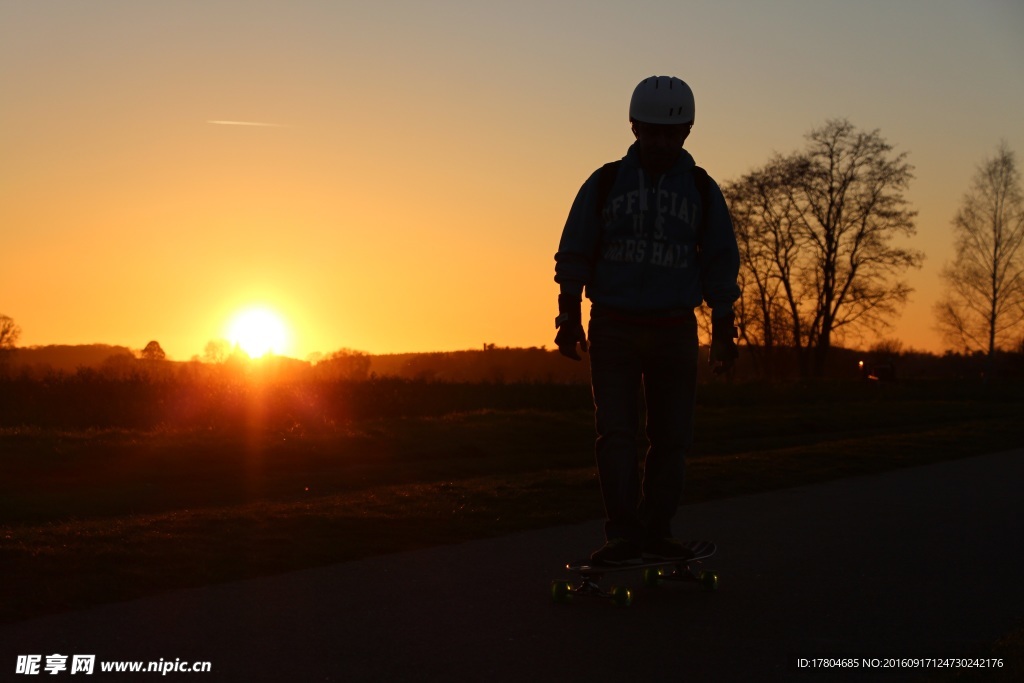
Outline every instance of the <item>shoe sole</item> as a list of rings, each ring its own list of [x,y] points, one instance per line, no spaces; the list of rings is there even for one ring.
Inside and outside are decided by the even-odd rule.
[[[599,560],[591,559],[591,563],[596,566],[600,565],[605,566],[617,567],[643,563],[643,558],[640,557],[636,558],[632,558],[624,560]]]
[[[684,562],[692,560],[694,556],[692,555],[683,555],[677,556],[652,553],[647,553],[645,552],[643,556],[644,560],[665,561],[677,561]]]

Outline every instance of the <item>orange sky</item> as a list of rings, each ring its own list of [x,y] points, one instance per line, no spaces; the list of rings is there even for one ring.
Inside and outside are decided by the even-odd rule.
[[[930,310],[938,295],[938,272],[951,255],[950,221],[976,167],[1003,140],[1023,155],[1024,6],[1014,1],[849,3],[791,0],[769,3],[643,1],[480,3],[222,1],[209,3],[95,2],[0,2],[0,310],[22,327],[21,345],[108,343],[140,348],[157,339],[171,358],[185,361],[222,336],[236,311],[257,303],[277,310],[292,329],[287,353],[300,358],[345,347],[378,353],[508,346],[552,346],[556,297],[552,261],[566,213],[579,185],[594,168],[623,154],[631,139],[625,117],[635,82],[655,72],[687,79],[697,96],[697,121],[687,147],[720,183],[736,178],[778,153],[802,148],[804,134],[829,118],[848,117],[858,128],[876,129],[917,167],[909,197],[919,212],[916,247],[926,252],[925,268],[909,276],[916,293],[891,335],[913,348],[941,351]]]

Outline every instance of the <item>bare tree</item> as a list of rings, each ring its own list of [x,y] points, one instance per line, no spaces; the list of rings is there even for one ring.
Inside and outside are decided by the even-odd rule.
[[[789,162],[777,156],[769,165],[722,187],[730,208],[741,256],[740,286],[742,295],[737,304],[741,324],[740,333],[759,373],[773,379],[777,368],[776,355],[784,348],[794,346],[788,302],[793,300],[791,286],[797,252],[793,228],[797,212],[786,191]]]
[[[752,302],[754,329],[760,328],[766,349],[783,342],[797,349],[802,376],[821,376],[834,336],[843,329],[880,331],[900,309],[912,289],[900,278],[908,268],[921,267],[923,253],[896,245],[894,240],[915,235],[914,212],[903,195],[914,175],[904,153],[896,154],[878,131],[862,132],[843,119],[833,120],[809,133],[806,150],[785,157],[776,155],[764,168],[753,171],[728,189],[743,254],[747,301]]]
[[[13,319],[8,316],[0,314],[0,353],[12,350],[15,346],[20,336],[21,330],[15,323]]]
[[[361,381],[369,377],[372,360],[368,353],[347,349],[341,349],[330,354],[316,365],[317,371],[320,376],[335,380],[350,380]]]
[[[16,325],[13,319],[6,315],[0,314],[0,371],[6,373],[6,369],[9,355],[14,348],[20,336],[21,332],[20,327]]]
[[[946,284],[945,296],[935,306],[938,328],[948,342],[968,351],[981,351],[987,354],[991,364],[997,349],[1012,347],[1024,324],[1024,197],[1014,154],[1003,142],[994,158],[986,159],[978,168],[971,186],[952,222],[956,256],[943,270],[942,277]]]
[[[204,352],[202,358],[203,362],[217,364],[222,364],[231,356],[231,344],[227,340],[221,339],[215,339],[207,342],[204,348]]]

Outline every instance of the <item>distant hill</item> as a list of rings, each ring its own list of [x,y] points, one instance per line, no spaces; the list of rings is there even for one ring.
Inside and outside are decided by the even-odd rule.
[[[161,361],[155,365],[137,359],[137,353],[124,346],[93,344],[89,345],[53,345],[15,349],[0,357],[0,368],[38,378],[52,372],[73,374],[81,368],[94,368],[116,378],[135,371],[180,373],[184,376],[205,376],[225,370],[232,371],[244,368],[257,376],[290,380],[364,380],[374,377],[439,382],[476,383],[589,383],[590,373],[589,357],[578,363],[564,358],[555,349],[499,347],[488,343],[482,349],[441,352],[375,355],[343,349],[313,363],[286,357],[271,357],[255,362],[251,367],[234,359],[222,364],[170,361]],[[948,354],[942,357],[918,352],[868,352],[832,347],[824,376],[834,379],[854,379],[874,374],[881,379],[978,376],[984,369],[982,359]],[[769,360],[760,348],[742,347],[733,379],[793,380],[799,376],[793,349],[779,349]],[[997,376],[1024,373],[1024,354],[1012,353],[1001,356]],[[706,348],[702,348],[698,368],[698,381],[712,380]]]
[[[53,345],[12,349],[7,358],[9,366],[13,368],[24,367],[51,369],[55,371],[72,372],[81,367],[99,367],[112,357],[125,356],[134,358],[134,353],[128,347],[102,344],[93,344],[89,345]]]
[[[380,376],[390,376],[441,381],[470,382],[482,381],[495,383],[518,382],[589,382],[589,362],[573,362],[561,356],[557,351],[540,348],[504,348],[488,345],[482,350],[468,350],[448,352],[395,354],[370,356],[370,372]]]
[[[253,363],[252,369],[263,377],[298,378],[309,376],[325,379],[366,379],[372,376],[446,382],[487,382],[491,383],[538,382],[572,383],[589,381],[589,362],[570,362],[555,351],[541,348],[502,348],[491,344],[482,349],[444,352],[377,355],[351,351],[338,352],[314,364],[286,357],[269,357]],[[33,376],[42,376],[49,372],[74,373],[81,368],[102,369],[117,377],[137,359],[137,353],[124,346],[93,344],[80,346],[56,345],[13,349],[5,358],[7,368],[15,372],[27,371]],[[167,360],[148,368],[148,372],[158,367],[173,371],[194,363]],[[212,370],[223,365],[241,367],[230,360],[225,364],[201,364]]]

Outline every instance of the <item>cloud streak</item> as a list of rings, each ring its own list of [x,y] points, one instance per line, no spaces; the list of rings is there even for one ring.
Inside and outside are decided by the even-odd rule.
[[[290,127],[286,124],[284,124],[261,122],[241,121],[219,120],[208,120],[206,123],[216,125],[241,126],[256,127],[264,127],[279,128]]]

